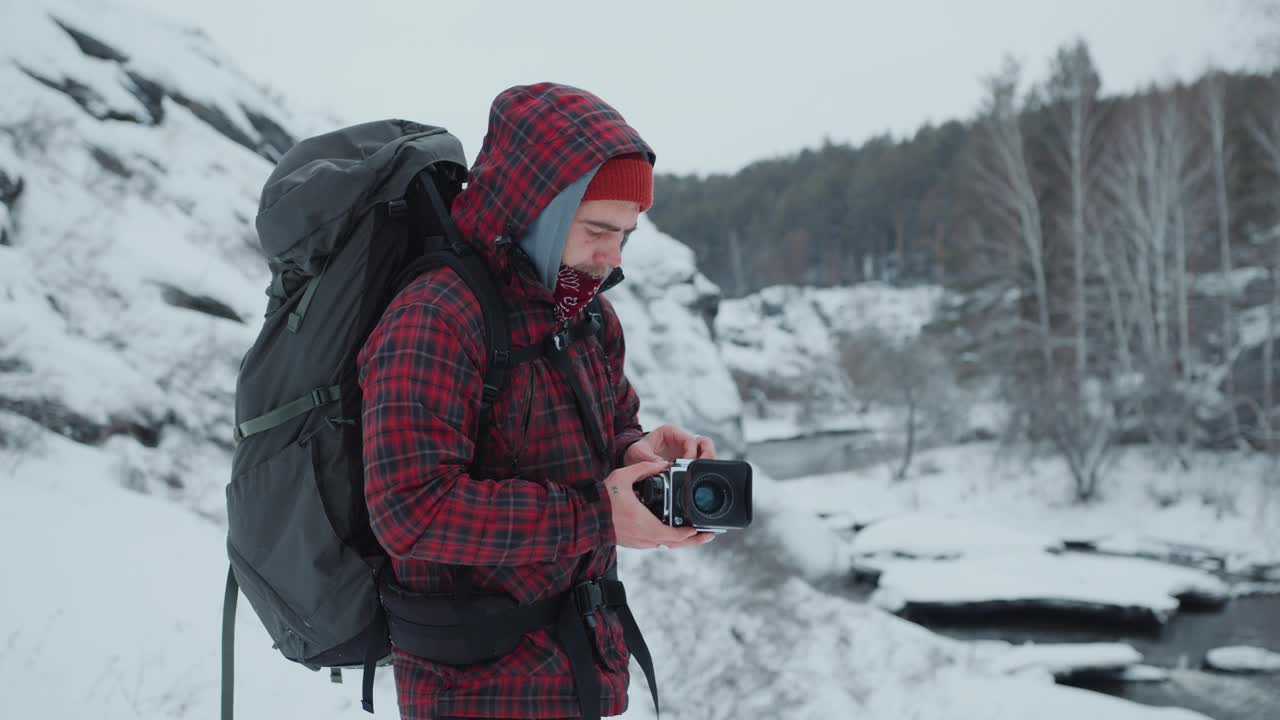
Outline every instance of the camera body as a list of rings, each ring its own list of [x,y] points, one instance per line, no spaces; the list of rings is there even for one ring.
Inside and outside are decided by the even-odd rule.
[[[699,531],[714,532],[745,528],[750,524],[752,515],[751,485],[752,469],[749,463],[742,461],[699,459],[676,459],[669,469],[637,484],[637,493],[642,503],[647,507],[664,523],[674,527],[691,527]]]

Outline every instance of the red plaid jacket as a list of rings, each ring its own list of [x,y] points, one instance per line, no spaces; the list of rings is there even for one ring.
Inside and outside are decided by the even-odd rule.
[[[591,390],[590,409],[610,443],[610,458],[601,458],[593,449],[570,388],[543,358],[513,368],[508,385],[493,406],[493,420],[482,438],[478,436],[481,381],[487,365],[482,312],[471,290],[449,269],[438,269],[423,275],[394,299],[360,354],[367,501],[373,530],[390,555],[398,582],[416,592],[447,592],[453,588],[453,565],[473,566],[475,590],[505,592],[522,604],[563,593],[577,583],[601,576],[615,560],[615,539],[606,492],[593,499],[569,487],[587,480],[601,482],[618,463],[625,448],[643,435],[637,417],[639,402],[624,373],[624,334],[610,304],[603,297],[604,330],[571,346],[572,367],[583,387]],[[509,305],[513,349],[540,343],[556,329],[552,293],[540,283],[527,259],[507,240],[519,237],[546,204],[573,181],[614,155],[652,151],[616,111],[590,94],[563,86],[545,84],[509,89],[494,101],[486,140],[452,212],[462,234],[486,259]],[[568,659],[548,630],[528,635],[512,652],[492,662],[464,667],[437,664],[397,650],[393,662],[400,708],[406,719],[446,716],[524,718],[577,717],[578,703]],[[628,656],[617,617],[607,609],[594,631],[604,715],[620,714],[627,706]]]

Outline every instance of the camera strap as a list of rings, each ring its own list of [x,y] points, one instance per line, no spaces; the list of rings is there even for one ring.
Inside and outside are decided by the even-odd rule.
[[[593,448],[603,462],[608,465],[610,461],[608,444],[598,418],[592,411],[590,397],[582,385],[581,378],[575,370],[568,350],[576,341],[598,334],[604,325],[598,297],[592,299],[587,308],[587,319],[570,329],[563,330],[552,335],[543,344],[541,351],[555,370],[569,386]]]

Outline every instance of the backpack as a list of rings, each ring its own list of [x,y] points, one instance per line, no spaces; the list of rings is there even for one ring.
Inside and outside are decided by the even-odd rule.
[[[624,618],[626,640],[645,672],[657,707],[652,663],[615,572],[527,607],[470,592],[470,572],[463,573],[456,593],[446,598],[417,597],[396,586],[387,556],[371,531],[364,494],[361,407],[356,357],[392,299],[421,273],[447,265],[472,289],[483,311],[487,357],[480,412],[482,430],[513,366],[543,356],[563,371],[567,346],[602,329],[599,300],[588,305],[589,322],[558,332],[536,346],[512,351],[506,307],[483,260],[461,242],[448,211],[467,174],[461,143],[445,129],[392,119],[353,126],[304,140],[283,155],[264,188],[256,225],[272,276],[264,326],[242,359],[235,395],[235,448],[227,497],[229,566],[224,597],[222,641],[222,718],[231,720],[234,701],[234,621],[239,591],[243,593],[283,657],[316,671],[326,668],[337,683],[344,668],[363,668],[362,707],[371,713],[375,667],[389,663],[392,642],[419,655],[464,664],[503,653],[534,628],[556,625],[572,661],[584,717],[598,717],[598,687],[589,666],[591,654],[582,626],[599,607],[615,607]],[[573,386],[580,410],[586,407],[580,388]]]
[[[272,273],[265,321],[258,337],[242,359],[235,395],[235,448],[227,494],[229,567],[223,613],[223,718],[231,717],[235,604],[241,590],[284,657],[315,670],[330,668],[333,679],[340,682],[342,667],[365,668],[363,705],[372,713],[373,668],[390,660],[390,645],[378,595],[379,577],[388,560],[370,530],[364,498],[360,398],[355,358],[391,299],[420,272],[444,264],[458,264],[472,276],[480,259],[462,260],[444,240],[449,207],[467,173],[461,143],[444,129],[402,121],[382,121],[353,126],[302,141],[283,156],[263,191],[257,230]],[[484,272],[474,284],[488,323],[506,324],[501,302]]]

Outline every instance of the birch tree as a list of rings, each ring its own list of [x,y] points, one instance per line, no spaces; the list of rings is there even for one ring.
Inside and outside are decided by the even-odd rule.
[[[1186,393],[1193,363],[1189,315],[1188,244],[1196,229],[1194,208],[1190,207],[1198,177],[1194,160],[1194,145],[1185,116],[1170,93],[1153,91],[1139,100],[1119,125],[1115,146],[1104,175],[1111,216],[1107,224],[1110,251],[1101,255],[1112,313],[1122,339],[1131,333],[1137,341],[1132,369],[1143,378],[1137,400],[1143,410],[1148,430],[1157,441],[1174,450],[1189,437],[1193,411]]]
[[[1231,210],[1228,188],[1228,175],[1232,161],[1232,148],[1227,141],[1225,94],[1225,83],[1221,71],[1209,74],[1200,87],[1204,112],[1207,121],[1208,141],[1220,266],[1227,291],[1223,293],[1221,304],[1222,320],[1222,348],[1226,374],[1225,383],[1229,427],[1233,438],[1238,441],[1241,437],[1238,414],[1232,350],[1237,340],[1232,277],[1233,265],[1231,254]]]
[[[1052,152],[1057,171],[1066,181],[1069,197],[1065,226],[1072,251],[1074,350],[1076,386],[1083,391],[1089,367],[1089,308],[1086,278],[1092,239],[1092,204],[1096,179],[1094,169],[1098,129],[1097,102],[1100,80],[1087,47],[1081,40],[1072,45],[1061,48],[1053,58],[1046,90],[1054,112],[1054,123],[1058,137]]]
[[[1050,326],[1049,297],[1045,263],[1043,224],[1040,203],[1026,158],[1025,142],[1021,125],[1021,106],[1019,99],[1021,68],[1016,60],[1008,58],[1000,71],[986,79],[987,95],[985,99],[980,124],[980,132],[987,151],[977,170],[981,192],[989,208],[1018,241],[1031,274],[1036,310],[1037,344],[1046,375],[1053,376],[1052,330]]]
[[[1273,183],[1268,194],[1276,219],[1268,237],[1273,246],[1273,256],[1269,270],[1272,294],[1267,314],[1267,336],[1262,349],[1262,361],[1263,387],[1259,414],[1266,449],[1275,457],[1280,450],[1280,422],[1275,374],[1276,346],[1280,341],[1280,116],[1274,113],[1261,120],[1255,118],[1250,127],[1250,134],[1262,150]]]

